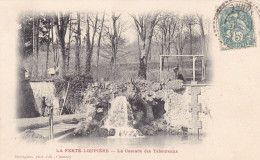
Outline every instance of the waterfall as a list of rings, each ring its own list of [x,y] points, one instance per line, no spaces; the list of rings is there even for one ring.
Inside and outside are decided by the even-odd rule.
[[[135,137],[140,136],[142,135],[140,131],[136,129],[133,128],[133,114],[129,103],[128,102],[126,97],[124,96],[117,96],[111,103],[111,107],[108,113],[108,117],[105,123],[104,127],[108,128],[109,129],[114,129],[116,130],[115,137]]]

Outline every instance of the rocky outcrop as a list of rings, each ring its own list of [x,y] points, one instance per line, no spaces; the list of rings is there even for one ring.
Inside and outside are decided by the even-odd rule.
[[[189,87],[183,87],[182,80],[168,81],[164,81],[160,83],[155,83],[143,80],[132,80],[123,82],[88,83],[87,90],[81,91],[82,101],[79,105],[74,105],[75,113],[86,113],[89,120],[83,120],[82,123],[74,133],[92,136],[103,136],[116,135],[118,132],[112,128],[107,130],[100,129],[107,118],[108,113],[111,108],[111,103],[116,97],[125,96],[130,104],[127,111],[128,115],[133,115],[128,117],[134,129],[138,129],[145,135],[152,135],[165,133],[170,134],[181,134],[190,129],[189,123],[190,117],[189,107],[188,105],[190,102]],[[206,103],[207,99],[207,93],[203,89],[202,93],[199,97],[199,102],[202,103],[202,109],[201,118],[209,117],[210,113]],[[115,116],[113,120],[120,122],[124,122],[121,116]],[[94,126],[91,121],[95,121],[99,124]],[[130,134],[130,131],[125,134]],[[129,114],[131,110],[132,114]]]

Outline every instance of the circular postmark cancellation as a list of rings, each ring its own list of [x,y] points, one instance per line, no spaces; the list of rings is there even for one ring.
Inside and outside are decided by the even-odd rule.
[[[253,13],[254,9],[258,9],[258,7],[255,7],[252,3],[252,2],[247,1],[243,1],[227,0],[229,1],[225,1],[220,7],[219,6],[214,17],[213,24],[213,28],[215,35],[219,37],[220,42],[222,50],[237,49],[252,47],[256,47],[256,41],[254,24],[253,19]]]

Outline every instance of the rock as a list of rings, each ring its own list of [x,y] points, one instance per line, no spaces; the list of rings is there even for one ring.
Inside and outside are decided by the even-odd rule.
[[[114,128],[110,128],[112,129],[109,129],[108,134],[110,136],[115,136],[116,130]]]
[[[173,135],[179,134],[178,133],[178,129],[173,128],[175,127],[170,127],[169,129],[168,127],[167,133]]]
[[[167,89],[171,89],[175,91],[178,91],[183,89],[183,81],[181,80],[173,80],[175,81],[170,81],[166,82],[165,86]]]
[[[88,129],[89,125],[86,121],[82,121],[78,123],[78,125],[74,131],[74,134],[77,135],[83,135],[87,129]]]
[[[147,87],[148,90],[155,91],[155,92],[162,89],[161,84],[159,83],[150,83]]]
[[[156,92],[155,93],[155,98],[159,99],[163,99],[165,97],[165,93],[164,90],[160,90]]]
[[[136,111],[135,117],[135,121],[138,123],[143,121],[143,115],[144,115],[143,111],[138,111],[137,113]]]
[[[109,134],[108,129],[106,128],[99,128],[98,130],[99,136],[103,137],[107,137]]]
[[[154,120],[154,115],[153,114],[152,107],[149,105],[145,105],[146,109],[146,117],[145,122],[148,123],[153,120]]]
[[[167,124],[166,120],[165,120],[162,118],[158,119],[157,119],[151,122],[151,126],[155,128],[156,130],[165,131],[166,133],[167,129]]]
[[[96,128],[100,128],[97,126],[99,125],[97,121],[93,120],[91,120],[87,119],[87,120],[79,122],[77,127],[74,131],[74,134],[77,135],[89,135],[93,133]]]
[[[139,127],[140,132],[144,135],[154,135],[155,134],[157,130],[153,127],[148,125],[143,126]]]

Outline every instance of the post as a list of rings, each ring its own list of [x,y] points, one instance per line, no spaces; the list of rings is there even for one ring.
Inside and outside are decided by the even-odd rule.
[[[68,81],[68,84],[67,89],[65,94],[64,99],[62,106],[62,108],[60,114],[61,115],[62,115],[63,109],[64,108],[67,96],[70,84]]]
[[[160,80],[161,82],[162,74],[161,76],[162,72],[162,56],[160,54]]]
[[[193,81],[195,81],[195,56],[193,56]]]
[[[205,66],[204,57],[203,55],[202,64],[202,76],[201,80],[205,80]]]
[[[49,123],[50,131],[49,136],[49,140],[53,140],[53,106],[51,106],[49,117]]]

